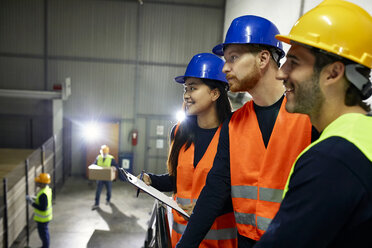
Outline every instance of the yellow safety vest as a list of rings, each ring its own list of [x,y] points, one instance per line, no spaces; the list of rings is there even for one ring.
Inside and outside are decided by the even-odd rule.
[[[111,155],[107,155],[104,159],[102,155],[99,155],[97,161],[97,165],[103,167],[109,167],[111,166],[111,162],[113,158],[113,156]]]
[[[47,197],[47,208],[45,211],[41,211],[35,208],[34,209],[34,219],[36,222],[40,222],[43,223],[48,222],[52,220],[52,192],[51,188],[47,185],[47,186],[39,191],[36,197],[35,202],[35,203],[39,205],[39,197],[43,194],[45,194]]]
[[[333,136],[337,136],[345,139],[352,143],[372,162],[372,134],[371,130],[372,126],[372,117],[365,115],[357,113],[351,113],[342,115],[325,128],[318,140],[317,140],[310,145],[299,155],[294,164],[289,175],[285,189],[283,193],[283,199],[287,192],[291,176],[294,170],[295,165],[299,158],[311,148],[320,142],[328,138]]]

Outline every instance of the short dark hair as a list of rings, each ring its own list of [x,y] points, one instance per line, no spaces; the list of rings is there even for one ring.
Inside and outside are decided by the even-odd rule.
[[[311,52],[315,57],[314,69],[314,73],[319,74],[324,67],[337,61],[341,62],[345,65],[351,64],[355,64],[356,62],[350,60],[339,56],[334,54],[331,54],[323,50],[313,47],[309,47]],[[352,83],[345,77],[347,82],[345,86],[346,90],[344,102],[346,106],[355,106],[357,105],[363,108],[365,111],[370,112],[371,108],[367,103],[363,101],[364,98],[360,90],[359,91],[353,83]],[[368,78],[371,71],[371,69],[364,67],[358,71],[365,77]]]

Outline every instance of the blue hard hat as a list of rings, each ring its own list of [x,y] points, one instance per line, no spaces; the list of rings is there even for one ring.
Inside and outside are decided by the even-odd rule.
[[[216,54],[220,56],[224,56],[224,49],[225,45],[232,44],[252,44],[267,45],[273,47],[277,49],[279,53],[279,59],[285,56],[285,54],[283,50],[282,43],[278,40],[274,36],[280,33],[277,28],[273,23],[266,19],[258,16],[250,15],[245,16],[237,17],[232,22],[228,30],[225,38],[225,42],[214,47],[212,51]]]
[[[226,79],[226,75],[221,71],[224,65],[224,61],[219,57],[213,54],[209,53],[201,53],[194,56],[191,60],[188,65],[185,73],[183,76],[179,76],[174,79],[177,83],[181,83],[181,84],[185,83],[185,79],[188,77],[193,77],[203,79],[208,79],[220,81],[224,83],[228,83]]]

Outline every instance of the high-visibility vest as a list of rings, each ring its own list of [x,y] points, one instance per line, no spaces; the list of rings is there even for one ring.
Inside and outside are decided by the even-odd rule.
[[[113,158],[113,156],[108,154],[105,158],[101,155],[98,156],[97,161],[97,165],[103,167],[109,167],[111,166],[111,162]]]
[[[229,123],[230,151],[231,191],[233,205],[235,217],[239,234],[254,240],[259,240],[267,229],[271,221],[277,212],[281,203],[283,191],[292,165],[298,155],[304,149],[311,143],[311,133],[312,127],[309,119],[306,115],[298,114],[290,114],[285,109],[286,98],[284,98],[273,128],[267,148],[264,144],[256,114],[254,110],[253,101],[248,102],[234,113]]]
[[[181,149],[178,157],[177,176],[177,192],[174,196],[174,199],[180,204],[185,205],[196,201],[205,184],[208,173],[212,167],[217,148],[221,126],[216,132],[200,162],[194,168],[194,143],[185,151],[185,145]],[[211,228],[201,243],[199,247],[224,247],[228,248],[237,247],[237,231],[233,213],[231,212],[217,217]],[[187,225],[187,221],[176,211],[172,210],[174,220],[172,230],[172,247],[174,247],[180,239]]]
[[[349,113],[343,115],[339,117],[326,127],[318,139],[306,148],[298,157],[294,163],[289,176],[285,189],[283,193],[283,199],[287,192],[289,183],[296,164],[299,158],[304,154],[312,147],[324,140],[331,137],[336,136],[343,138],[354,144],[371,162],[372,160],[372,134],[371,130],[372,126],[372,117],[357,113]]]
[[[35,202],[38,206],[39,204],[39,197],[43,194],[45,194],[47,197],[47,208],[45,211],[41,211],[35,208],[34,209],[34,219],[36,222],[40,222],[43,223],[48,222],[52,220],[52,192],[51,188],[47,185],[47,186],[41,189],[38,193],[36,197]]]

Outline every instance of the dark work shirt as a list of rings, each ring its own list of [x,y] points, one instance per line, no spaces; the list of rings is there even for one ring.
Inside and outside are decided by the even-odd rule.
[[[221,132],[217,152],[213,166],[207,178],[206,184],[201,193],[194,209],[186,229],[177,247],[198,247],[199,243],[201,242],[213,223],[216,217],[221,214],[221,207],[231,203],[231,191],[230,168],[229,139],[229,119],[222,124]],[[278,102],[282,103],[283,99],[282,97],[279,101],[268,107],[259,107],[255,109],[261,131],[262,137],[270,137],[279,111],[281,106]],[[239,247],[250,247],[252,243],[251,240],[238,234]],[[313,127],[313,134],[316,139],[319,135],[318,132]],[[260,122],[264,122],[267,118],[270,121],[267,125]],[[264,143],[267,144],[269,140]]]
[[[197,127],[196,130],[195,144],[194,159],[194,166],[195,168],[204,155],[208,147],[216,132],[218,128],[206,129],[202,129],[204,128]]]
[[[276,120],[278,114],[284,98],[284,95],[282,98],[272,105],[270,106],[266,106],[264,107],[256,105],[255,103],[253,104],[257,119],[260,129],[263,141],[265,145],[266,148],[267,146],[273,129],[275,124]],[[312,128],[312,134],[311,141],[315,141],[319,138],[319,134],[317,130],[313,127]]]
[[[277,116],[279,112],[284,96],[282,98],[272,105],[263,107],[256,105],[255,103],[253,104],[254,108],[257,118],[261,132],[265,147],[267,147],[270,137],[276,121]]]
[[[292,248],[296,247],[307,248],[326,248],[359,247],[366,248],[372,247],[372,163],[355,145],[340,137],[331,137],[310,148],[297,162],[289,184],[289,190],[281,204],[279,211],[255,248],[273,247],[280,248]]]
[[[39,196],[39,204],[33,203],[32,206],[37,209],[41,211],[43,211],[47,210],[48,201],[47,196],[48,195],[44,194],[44,193]]]

